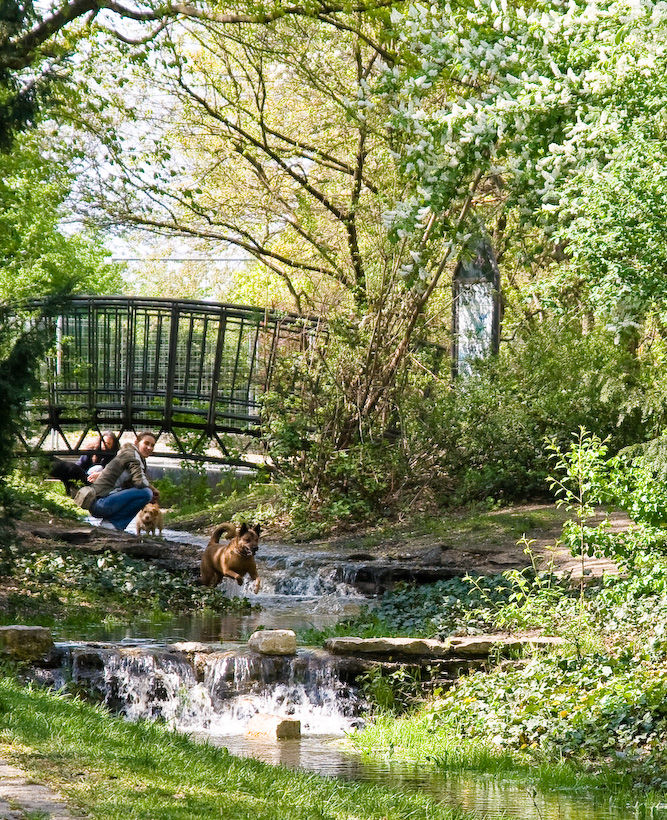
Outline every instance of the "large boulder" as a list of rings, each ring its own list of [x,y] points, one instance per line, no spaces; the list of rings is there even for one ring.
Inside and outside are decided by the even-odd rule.
[[[292,655],[296,654],[297,645],[295,633],[291,630],[282,629],[284,630],[261,630],[257,631],[251,635],[248,641],[248,646],[261,654],[272,655]]]
[[[298,739],[301,735],[301,729],[300,720],[291,718],[286,718],[274,715],[258,713],[250,720],[246,727],[246,732],[249,737],[263,737],[275,740]]]
[[[18,660],[33,661],[44,657],[50,653],[54,646],[50,630],[44,627],[20,625],[0,626],[0,652]]]

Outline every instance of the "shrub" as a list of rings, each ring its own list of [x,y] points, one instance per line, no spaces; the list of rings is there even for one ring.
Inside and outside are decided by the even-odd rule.
[[[288,482],[293,514],[324,528],[337,520],[368,521],[484,499],[515,500],[548,495],[549,458],[543,442],[549,436],[562,445],[579,426],[595,424],[594,434],[608,439],[611,453],[643,438],[640,411],[625,408],[629,386],[637,369],[635,360],[602,328],[582,334],[580,322],[562,320],[533,325],[522,338],[504,346],[500,355],[475,363],[472,374],[450,382],[448,374],[435,375],[429,368],[435,366],[431,349],[417,350],[377,411],[351,424],[358,397],[353,400],[341,385],[353,382],[355,369],[364,366],[353,349],[338,341],[325,367],[303,356],[284,361],[273,391],[265,401],[267,442],[281,478]]]

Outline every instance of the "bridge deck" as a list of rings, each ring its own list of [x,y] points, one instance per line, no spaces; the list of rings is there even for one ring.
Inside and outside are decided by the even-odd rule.
[[[242,449],[260,433],[262,396],[269,389],[278,356],[309,349],[320,332],[317,320],[238,306],[183,300],[116,297],[73,297],[52,324],[56,348],[42,369],[43,392],[32,408],[33,418],[41,430],[39,441],[29,446],[59,453],[77,452],[89,432],[111,429],[119,433],[146,428],[156,430],[169,445],[163,456],[232,462],[230,441]],[[209,454],[211,446],[222,452],[219,458]]]

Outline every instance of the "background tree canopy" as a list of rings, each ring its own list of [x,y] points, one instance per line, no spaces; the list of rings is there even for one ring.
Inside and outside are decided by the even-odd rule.
[[[6,87],[49,73],[51,96],[37,128],[58,151],[41,150],[41,164],[15,149],[6,159],[13,186],[6,189],[3,223],[6,280],[21,294],[77,280],[77,288],[105,290],[121,286],[94,251],[61,233],[62,205],[102,231],[141,230],[167,242],[185,238],[201,249],[236,249],[253,261],[228,290],[238,301],[261,302],[263,292],[275,306],[327,316],[334,340],[319,360],[285,362],[286,380],[300,372],[301,393],[290,397],[280,389],[266,402],[273,452],[282,469],[310,487],[312,504],[323,503],[321,483],[375,506],[439,475],[443,487],[467,485],[470,464],[489,477],[475,489],[509,487],[515,464],[518,492],[535,491],[543,471],[537,455],[547,434],[565,435],[581,422],[613,436],[616,448],[660,434],[664,411],[665,226],[665,6],[653,3],[462,0],[458,3],[374,3],[303,7],[257,4],[250,10],[144,4],[132,8],[74,4],[39,15],[31,9],[3,29]],[[490,237],[500,264],[504,298],[504,334],[499,361],[478,367],[476,381],[452,386],[441,366],[450,340],[451,278],[455,266],[480,234]],[[516,444],[501,464],[487,450],[497,438]],[[31,207],[35,186],[43,186],[46,206]],[[570,355],[561,364],[552,343],[567,344]],[[478,419],[473,428],[456,414]]]

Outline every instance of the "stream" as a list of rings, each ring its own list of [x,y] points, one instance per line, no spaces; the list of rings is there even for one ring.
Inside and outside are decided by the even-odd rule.
[[[625,809],[613,806],[603,794],[583,796],[557,792],[536,792],[528,783],[443,773],[436,766],[361,756],[345,744],[345,736],[363,723],[364,700],[344,662],[318,649],[300,648],[294,657],[259,656],[246,648],[245,640],[258,628],[298,629],[329,626],[374,601],[355,584],[356,573],[347,566],[345,557],[330,549],[301,545],[260,542],[257,560],[263,587],[258,595],[225,579],[228,595],[245,595],[262,609],[250,613],[178,617],[166,623],[138,622],[118,628],[101,627],[85,634],[62,634],[58,647],[62,658],[60,676],[83,686],[128,719],[162,719],[179,730],[225,748],[234,755],[348,780],[365,781],[405,791],[417,790],[451,806],[489,818],[512,818],[533,820],[627,820],[640,816],[632,806]],[[299,740],[270,741],[245,736],[245,724],[257,712],[299,718],[303,733]],[[164,538],[205,548],[206,537],[165,529]]]

